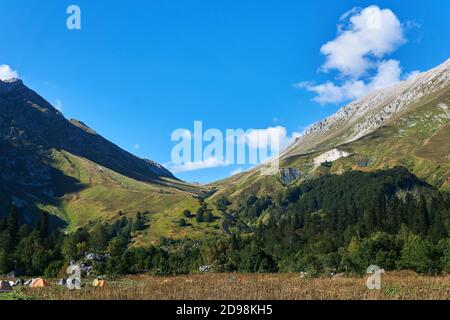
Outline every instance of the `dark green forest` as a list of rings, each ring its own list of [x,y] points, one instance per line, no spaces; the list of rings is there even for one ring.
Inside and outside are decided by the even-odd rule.
[[[187,226],[191,218],[203,224],[217,219],[209,206],[214,205],[223,216],[223,236],[196,241],[189,239],[178,240],[163,238],[157,246],[137,247],[133,245],[133,232],[147,228],[147,216],[138,212],[133,219],[123,217],[111,224],[101,224],[97,223],[67,234],[49,227],[49,216],[44,213],[37,224],[27,224],[20,221],[17,208],[12,207],[6,218],[0,219],[0,275],[13,271],[23,275],[44,275],[48,277],[56,277],[71,260],[82,261],[88,253],[104,254],[105,260],[92,262],[95,275],[110,275],[146,273],[168,275],[198,272],[200,267],[217,272],[304,272],[312,276],[343,272],[360,274],[365,272],[367,267],[374,264],[386,270],[409,269],[426,274],[436,274],[450,271],[450,197],[422,181],[402,167],[370,173],[353,171],[340,175],[326,175],[283,190],[269,196],[257,197],[252,195],[236,205],[223,196],[212,204],[200,198],[198,212],[183,211],[180,226]]]

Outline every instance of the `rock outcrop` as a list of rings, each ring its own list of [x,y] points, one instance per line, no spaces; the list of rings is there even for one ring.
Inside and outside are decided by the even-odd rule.
[[[301,173],[299,169],[297,168],[280,168],[279,171],[280,175],[280,179],[283,184],[284,185],[288,185],[295,181],[296,180],[301,176]]]
[[[344,151],[337,148],[328,151],[322,154],[315,158],[314,159],[314,164],[316,167],[320,165],[325,162],[332,162],[340,158],[349,156],[350,154],[349,153]]]

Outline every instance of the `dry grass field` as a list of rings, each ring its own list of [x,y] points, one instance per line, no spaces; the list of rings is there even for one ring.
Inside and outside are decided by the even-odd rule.
[[[438,276],[434,277],[420,276],[412,272],[393,272],[382,275],[382,285],[380,290],[367,290],[365,277],[315,278],[301,278],[296,274],[212,274],[169,277],[159,277],[146,275],[136,276],[128,276],[110,281],[107,288],[94,288],[88,283],[80,290],[70,291],[62,287],[54,285],[44,288],[19,288],[13,293],[3,297],[11,299],[63,299],[102,300],[106,299],[121,300],[153,300],[180,299],[195,300],[199,299],[260,300],[268,299],[281,300],[330,299],[367,299],[371,300],[382,299],[450,299],[450,276]]]

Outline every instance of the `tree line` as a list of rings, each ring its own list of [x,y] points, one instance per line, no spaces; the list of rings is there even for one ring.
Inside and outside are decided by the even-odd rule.
[[[123,215],[113,223],[93,223],[68,234],[50,228],[47,214],[42,214],[40,221],[32,225],[19,222],[17,208],[13,207],[7,217],[0,219],[0,275],[13,271],[19,274],[54,277],[72,260],[81,261],[89,253],[97,253],[106,256],[104,260],[93,262],[94,274],[99,275],[108,275],[150,273],[158,275],[171,275],[198,272],[200,267],[217,272],[304,272],[310,275],[319,275],[339,272],[364,273],[367,267],[374,264],[387,270],[410,269],[422,273],[450,272],[450,199],[448,193],[438,191],[400,167],[371,173],[351,172],[340,175],[326,175],[266,196],[251,195],[235,203],[222,196],[214,204],[223,217],[223,235],[198,240],[161,238],[157,246],[139,247],[133,244],[134,232],[148,228],[148,213],[138,213],[132,219]],[[199,222],[208,222],[216,219],[204,198],[199,200],[199,207],[195,216],[188,210],[180,211],[180,225],[194,218]]]
[[[402,269],[411,269],[421,273],[450,272],[450,198],[448,193],[440,192],[415,176],[405,169],[401,167],[369,173],[354,171],[339,175],[325,175],[319,178],[307,181],[298,186],[286,189],[271,196],[256,197],[252,195],[231,214],[238,216],[252,226],[254,241],[277,261],[280,271],[302,271],[314,274],[337,272],[350,272],[363,273],[369,265],[375,264],[387,270]]]

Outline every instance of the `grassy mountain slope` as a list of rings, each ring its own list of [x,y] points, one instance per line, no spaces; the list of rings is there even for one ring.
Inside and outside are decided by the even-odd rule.
[[[65,119],[63,115],[35,92],[26,87],[20,80],[0,81],[0,215],[6,215],[11,205],[15,204],[25,221],[34,222],[42,211],[52,212],[53,221],[59,225],[67,227],[69,231],[78,227],[99,222],[111,222],[123,216],[134,217],[137,212],[145,213],[147,221],[147,229],[135,235],[138,242],[147,243],[159,240],[161,236],[183,237],[188,235],[195,238],[208,233],[216,232],[214,226],[220,222],[199,225],[195,221],[184,227],[179,227],[179,221],[185,208],[190,208],[195,212],[199,206],[197,197],[211,191],[209,189],[180,181],[162,166],[150,160],[139,158],[123,150],[104,138],[80,121]]]
[[[339,110],[336,114],[316,124],[291,146],[280,155],[280,168],[298,170],[299,176],[291,183],[298,184],[307,179],[327,173],[339,174],[352,170],[371,171],[399,166],[405,167],[422,179],[443,190],[450,190],[450,86],[449,82],[450,62],[448,61],[442,65],[420,76],[415,80],[410,80],[395,87],[376,92]],[[213,198],[223,195],[229,196],[237,205],[242,204],[249,195],[254,194],[259,195],[270,194],[285,187],[280,178],[280,174],[272,176],[264,176],[260,174],[261,166],[213,184],[220,190]],[[317,159],[327,158],[326,154],[334,149],[346,154],[320,166]]]
[[[56,205],[42,202],[38,204],[42,210],[49,211],[69,222],[69,231],[92,222],[111,222],[122,216],[133,218],[137,212],[145,213],[148,220],[148,228],[136,235],[138,243],[148,243],[156,241],[163,236],[170,236],[176,238],[182,237],[189,233],[191,237],[195,238],[205,233],[214,231],[212,226],[204,225],[195,225],[183,228],[177,225],[184,209],[189,208],[193,211],[197,210],[198,204],[196,197],[208,191],[207,189],[195,186],[165,177],[162,184],[149,183],[135,180],[98,165],[86,159],[75,156],[67,152],[53,151],[53,164],[68,176],[77,180],[80,186],[79,190],[65,194],[59,198]]]
[[[450,103],[450,89],[446,89],[430,97],[426,97],[418,101],[405,112],[395,116],[378,129],[355,141],[337,146],[342,150],[350,154],[350,156],[341,158],[333,162],[329,172],[338,173],[349,170],[374,170],[402,165],[418,176],[431,184],[443,189],[448,189],[450,170],[450,158],[449,125],[450,113],[448,107]],[[287,157],[282,165],[291,166],[300,166],[304,168],[321,152],[304,155]]]
[[[195,213],[200,205],[197,198],[213,194],[207,200],[210,209],[214,209],[213,203],[222,195],[229,197],[235,207],[243,207],[249,195],[261,196],[274,194],[290,185],[297,185],[308,179],[329,173],[340,174],[353,170],[370,171],[402,166],[441,190],[450,190],[449,120],[450,116],[450,60],[441,66],[397,86],[376,92],[339,110],[336,114],[314,125],[297,141],[280,155],[280,165],[284,175],[297,174],[287,183],[282,181],[280,173],[267,176],[259,174],[264,165],[207,186],[199,186],[180,181],[160,165],[152,161],[135,157],[102,137],[83,123],[76,120],[68,121],[44,99],[18,81],[0,83],[0,201],[0,214],[5,214],[12,202],[19,207],[24,219],[32,221],[40,211],[51,212],[58,223],[67,227],[70,231],[82,226],[114,221],[124,216],[133,218],[138,211],[145,215],[147,222],[146,228],[134,234],[135,244],[142,245],[157,242],[161,237],[184,238],[202,238],[223,233],[221,226],[224,217],[214,210],[215,222],[200,222],[183,216],[183,210],[188,209]],[[186,218],[187,225],[180,224],[181,218]]]

